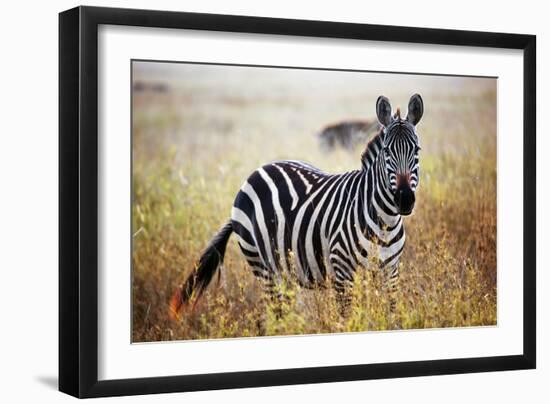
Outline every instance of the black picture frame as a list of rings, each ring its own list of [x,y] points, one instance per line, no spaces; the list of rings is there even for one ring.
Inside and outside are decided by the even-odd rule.
[[[536,185],[536,36],[527,35],[402,27],[317,21],[142,10],[87,7],[78,7],[59,14],[59,390],[77,397],[96,397],[314,383],[524,369],[533,369],[536,365],[536,205],[535,199]],[[523,92],[524,201],[523,264],[523,355],[506,356],[288,369],[98,381],[98,100],[98,28],[100,24],[316,37],[515,49],[522,50],[524,63]]]

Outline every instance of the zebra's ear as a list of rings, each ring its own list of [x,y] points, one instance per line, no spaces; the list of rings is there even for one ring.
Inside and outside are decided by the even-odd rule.
[[[410,99],[408,106],[407,122],[408,121],[415,126],[416,126],[422,117],[424,110],[422,97],[418,94],[414,94]]]
[[[377,117],[380,123],[386,128],[391,122],[392,116],[391,112],[392,110],[391,105],[387,97],[383,96],[379,96],[376,103],[376,109]]]

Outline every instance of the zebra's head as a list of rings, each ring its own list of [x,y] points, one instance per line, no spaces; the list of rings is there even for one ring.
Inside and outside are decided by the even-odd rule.
[[[422,99],[419,94],[415,94],[410,99],[406,118],[401,119],[399,108],[394,115],[388,98],[381,96],[377,99],[376,108],[378,120],[383,127],[382,131],[383,141],[383,151],[385,162],[387,185],[393,195],[395,207],[401,215],[411,215],[415,202],[415,192],[419,182],[419,153],[420,147],[416,130],[416,126],[422,117],[424,108]]]

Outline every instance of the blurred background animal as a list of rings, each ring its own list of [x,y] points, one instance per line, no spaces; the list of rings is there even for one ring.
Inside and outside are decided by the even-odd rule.
[[[371,120],[350,120],[328,125],[318,133],[319,141],[322,149],[326,151],[332,151],[337,147],[341,147],[347,150],[353,150],[358,145],[364,145],[371,133],[378,131],[380,126],[376,119]]]

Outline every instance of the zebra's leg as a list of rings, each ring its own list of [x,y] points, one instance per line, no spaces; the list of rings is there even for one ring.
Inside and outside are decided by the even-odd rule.
[[[336,293],[336,298],[340,315],[345,318],[349,317],[351,309],[352,297],[352,292],[353,282],[345,280],[341,281],[335,279],[334,286]]]
[[[267,309],[268,305],[270,305],[273,300],[272,294],[273,282],[268,268],[263,263],[259,257],[256,259],[251,259],[247,257],[248,264],[252,270],[253,275],[259,280],[262,287],[262,292],[259,303],[261,307]],[[268,319],[267,314],[267,310],[262,310],[257,320],[258,334],[261,335],[267,335],[267,323]]]
[[[349,316],[352,300],[353,276],[353,271],[342,262],[337,255],[332,255],[331,253],[329,260],[331,266],[334,274],[334,287],[336,294],[336,299],[340,313],[344,318]]]
[[[288,297],[285,293],[283,281],[280,276],[262,263],[260,259],[252,260],[247,256],[247,260],[255,277],[259,279],[261,283],[263,292],[263,300],[266,306],[270,306],[275,314],[277,319],[279,319],[285,315],[285,308],[288,304]]]
[[[283,317],[287,310],[289,304],[290,298],[286,292],[286,285],[278,266],[267,265],[260,255],[259,249],[239,239],[241,245],[241,249],[255,277],[259,279],[263,290],[263,300],[266,306],[270,306],[275,314],[277,319]]]
[[[260,282],[263,287],[263,292],[260,300],[265,303],[267,294],[266,290],[266,285],[269,285],[271,281],[271,275],[268,267],[264,265],[264,262],[261,257],[259,250],[256,245],[250,244],[238,235],[238,242],[242,252],[253,274]],[[260,335],[265,335],[266,331],[265,321],[267,320],[262,315],[258,320],[257,324]]]
[[[271,308],[277,320],[281,319],[288,313],[289,297],[285,292],[283,283],[279,279],[275,279],[275,277],[270,278],[272,279],[265,280],[263,284],[264,290],[264,294],[268,300],[267,303]]]
[[[397,300],[397,294],[399,283],[399,260],[394,265],[389,266],[384,269],[384,285],[387,292],[389,296],[389,307],[390,313],[395,313]]]

